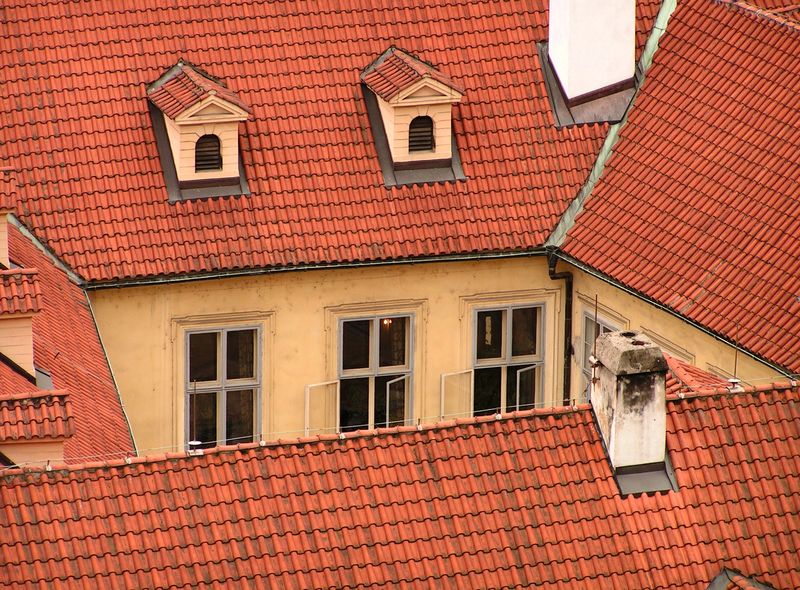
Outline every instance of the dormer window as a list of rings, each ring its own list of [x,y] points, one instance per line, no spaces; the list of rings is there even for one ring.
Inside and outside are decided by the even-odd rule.
[[[391,47],[361,74],[367,109],[385,182],[387,186],[464,179],[452,130],[453,106],[462,100],[463,88],[435,67],[399,49]]]
[[[213,134],[206,134],[199,138],[195,146],[195,172],[218,170],[222,170],[222,157],[220,147],[220,141],[218,136]]]
[[[414,117],[409,126],[409,152],[430,152],[435,150],[434,128],[433,119],[426,115]]]
[[[249,193],[239,154],[239,139],[241,124],[249,117],[250,109],[238,96],[219,81],[196,67],[181,61],[148,87],[147,93],[151,105],[150,109],[168,193],[171,200],[245,194]]]

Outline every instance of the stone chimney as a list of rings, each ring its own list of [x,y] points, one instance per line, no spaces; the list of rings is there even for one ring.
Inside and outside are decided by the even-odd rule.
[[[549,13],[549,33],[548,52],[550,61],[569,105],[573,106],[633,86],[635,70],[635,39],[636,5],[635,0],[550,0]]]
[[[659,468],[663,470],[666,444],[666,379],[667,363],[659,347],[654,344],[644,335],[632,332],[611,332],[597,338],[594,381],[591,391],[591,401],[614,471],[636,468],[640,471]]]

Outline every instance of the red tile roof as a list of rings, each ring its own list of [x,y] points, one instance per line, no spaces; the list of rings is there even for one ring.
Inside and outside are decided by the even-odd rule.
[[[800,32],[737,5],[701,0],[680,1],[660,42],[655,60],[603,175],[563,245],[566,253],[768,360],[800,373],[800,146],[798,98],[800,91]]]
[[[34,393],[23,393],[12,395],[0,395],[0,443],[5,443],[23,440],[44,439],[63,439],[73,436],[75,429],[67,393],[63,391],[43,391]]]
[[[12,211],[16,203],[16,193],[18,184],[15,172],[10,167],[0,167],[0,211]]]
[[[177,588],[246,585],[293,588],[440,587],[664,588],[703,589],[726,566],[780,588],[800,588],[800,455],[800,389],[778,388],[738,394],[700,395],[668,401],[667,444],[680,491],[662,494],[620,497],[589,407],[536,410],[499,420],[486,417],[462,421],[447,427],[406,428],[374,434],[244,446],[196,457],[170,456],[73,469],[6,473],[0,486],[0,554],[5,567],[0,575],[8,589],[33,583],[50,588],[99,586]]]
[[[376,94],[386,101],[390,101],[400,93],[421,80],[428,78],[435,80],[460,93],[464,94],[464,88],[448,76],[431,65],[423,62],[397,48],[392,48],[386,52],[385,58],[372,69],[362,74],[361,80]]]
[[[667,380],[667,393],[670,394],[719,390],[729,387],[731,383],[725,379],[712,374],[697,367],[685,361],[669,355],[665,353],[664,356],[667,362],[669,369]]]
[[[22,266],[38,268],[38,281],[41,293],[40,310],[32,319],[34,358],[36,366],[49,372],[55,388],[69,392],[70,405],[74,418],[74,436],[65,442],[65,458],[69,462],[110,454],[121,457],[133,452],[133,442],[85,294],[76,284],[27,238],[14,227],[9,227],[9,250],[11,258]],[[8,394],[30,391],[36,387],[0,363],[0,384],[9,384]],[[27,389],[19,389],[26,384]]]
[[[38,269],[15,269],[13,270],[0,270],[0,315],[5,314],[33,313],[39,311],[41,305],[40,300],[41,295],[38,280]]]
[[[28,377],[22,375],[23,370],[17,371],[4,361],[0,360],[0,396],[15,394],[26,392],[37,392],[41,390],[35,385],[32,375]]]
[[[148,98],[165,114],[173,119],[191,107],[201,102],[210,96],[215,95],[228,102],[238,106],[247,112],[251,112],[250,107],[239,98],[237,94],[198,70],[190,64],[180,63],[172,69],[147,90]]]
[[[586,178],[608,128],[605,124],[555,129],[535,42],[547,40],[547,0],[482,3],[469,0],[346,4],[249,2],[231,7],[227,1],[199,9],[196,2],[144,0],[122,7],[114,0],[75,5],[43,0],[10,0],[3,3],[4,33],[0,39],[0,111],[4,113],[4,140],[0,144],[0,161],[12,157],[21,183],[19,213],[25,223],[79,274],[90,281],[264,267],[277,267],[528,250],[540,246]],[[142,86],[182,56],[222,79],[253,107],[253,116],[244,125],[241,146],[251,197],[169,203]],[[385,189],[360,88],[359,74],[390,45],[406,48],[463,84],[467,98],[454,108],[454,128],[467,181]],[[638,0],[638,47],[642,47],[661,1]]]

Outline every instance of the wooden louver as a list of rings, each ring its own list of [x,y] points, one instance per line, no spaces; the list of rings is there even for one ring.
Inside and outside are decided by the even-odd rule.
[[[435,147],[433,129],[433,122],[430,116],[418,116],[411,121],[409,128],[409,152],[433,151]]]
[[[195,147],[195,171],[221,170],[222,166],[222,159],[220,147],[220,141],[217,135],[209,134],[199,138]]]

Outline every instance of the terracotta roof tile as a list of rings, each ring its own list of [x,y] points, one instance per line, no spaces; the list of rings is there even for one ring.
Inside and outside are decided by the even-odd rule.
[[[7,314],[34,313],[39,311],[41,303],[40,301],[41,295],[38,280],[38,269],[15,269],[13,270],[0,270],[0,315]]]
[[[40,292],[40,310],[32,319],[34,358],[36,366],[47,371],[51,377],[55,388],[69,392],[69,402],[74,418],[74,435],[65,442],[65,460],[72,462],[81,458],[111,454],[121,457],[133,452],[133,442],[85,294],[62,270],[56,267],[48,257],[14,227],[9,227],[9,251],[12,258],[24,267],[38,267],[38,281]],[[36,390],[35,386],[0,363],[0,384],[9,387],[0,393],[15,393]]]
[[[465,88],[431,65],[421,61],[405,52],[396,48],[392,48],[381,56],[382,61],[376,65],[370,67],[361,77],[362,81],[376,94],[386,101],[390,101],[400,93],[421,80],[428,78],[435,80],[462,94]]]
[[[43,439],[62,439],[70,437],[74,434],[74,424],[67,393],[62,391],[42,391],[33,393],[21,393],[13,395],[0,395],[0,443],[6,443],[24,440]]]
[[[607,124],[555,129],[535,43],[547,39],[547,1],[492,3],[454,1],[330,4],[326,3],[222,2],[198,11],[197,2],[144,0],[123,7],[111,0],[76,6],[42,0],[15,0],[4,3],[4,34],[0,42],[0,106],[6,120],[0,160],[13,157],[21,186],[18,213],[40,238],[82,276],[92,281],[237,269],[399,259],[499,251],[524,251],[540,246],[586,178],[607,131]],[[253,115],[243,126],[241,145],[251,196],[169,204],[142,87],[182,56],[225,80],[252,107]],[[360,88],[359,74],[390,45],[406,48],[463,84],[467,98],[454,109],[454,128],[467,181],[385,189]],[[661,0],[638,0],[637,46],[642,47]]]
[[[668,395],[691,392],[709,391],[725,389],[731,385],[727,380],[703,370],[687,362],[665,353],[664,356],[667,362],[669,369],[667,377],[667,391]]]
[[[406,428],[374,434],[250,445],[189,457],[177,455],[50,471],[18,471],[5,475],[0,490],[0,554],[6,567],[1,575],[6,588],[36,585],[58,588],[85,586],[185,588],[252,585],[295,588],[437,587],[670,588],[704,590],[723,566],[742,571],[779,589],[800,587],[800,566],[795,549],[800,545],[800,390],[782,387],[739,394],[701,395],[668,401],[667,444],[680,491],[661,494],[620,497],[589,407],[526,412],[513,417],[462,420],[445,427]]]
[[[247,112],[251,112],[250,107],[240,99],[236,93],[231,91],[217,81],[200,72],[190,64],[180,63],[148,89],[148,97],[162,112],[173,119],[189,108],[214,95],[228,102],[235,104]]]
[[[678,3],[648,75],[603,175],[563,245],[566,253],[770,361],[800,373],[800,289],[800,155],[798,98],[800,91],[800,32],[730,3],[689,0]]]

